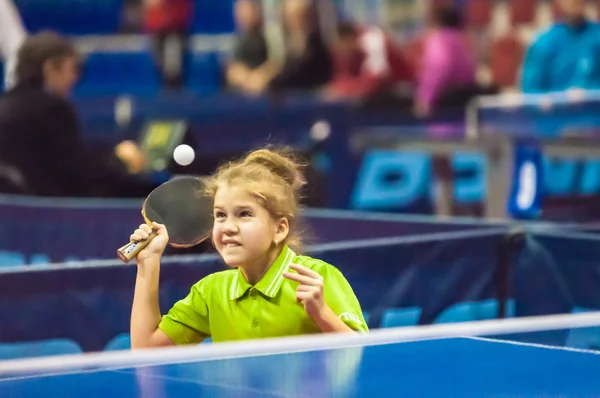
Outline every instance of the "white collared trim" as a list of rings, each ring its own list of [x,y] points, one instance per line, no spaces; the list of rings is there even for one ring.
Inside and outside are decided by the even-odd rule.
[[[292,260],[296,255],[294,251],[287,247],[287,252],[285,257],[278,271],[276,276],[271,283],[267,289],[265,293],[270,296],[279,288],[283,280],[283,274],[288,268]],[[238,281],[239,275],[239,269],[238,269],[233,280],[230,292],[230,299],[232,300],[236,299],[239,295],[239,285]]]
[[[267,296],[272,296],[278,290],[282,283],[284,278],[282,273],[286,272],[292,260],[296,255],[295,252],[288,247],[287,250],[286,256],[283,261],[277,274],[277,275],[271,283],[266,291]]]
[[[230,299],[232,300],[236,299],[239,288],[238,283],[239,269],[237,269],[235,275],[231,288],[230,295]]]

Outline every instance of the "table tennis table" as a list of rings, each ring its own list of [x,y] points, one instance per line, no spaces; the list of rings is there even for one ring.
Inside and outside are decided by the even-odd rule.
[[[600,91],[589,91],[580,98],[574,98],[567,93],[554,93],[550,95],[514,94],[476,97],[466,108],[466,125],[464,130],[446,129],[441,133],[433,129],[426,134],[397,126],[384,126],[356,129],[349,139],[350,151],[355,154],[371,150],[419,151],[433,154],[433,166],[437,195],[435,205],[436,214],[442,216],[453,216],[454,178],[452,156],[457,153],[479,153],[484,155],[487,161],[487,193],[482,215],[489,219],[512,219],[507,207],[508,197],[513,185],[515,149],[524,142],[535,143],[543,154],[552,158],[600,159],[600,120],[597,109],[600,98]],[[494,117],[486,116],[486,112],[492,113]]]
[[[145,397],[369,397],[467,397],[506,397],[597,396],[600,389],[600,352],[506,341],[475,337],[427,339],[426,340],[259,356],[233,357],[215,360],[113,369],[99,368],[52,374],[3,375],[0,379],[0,397]]]

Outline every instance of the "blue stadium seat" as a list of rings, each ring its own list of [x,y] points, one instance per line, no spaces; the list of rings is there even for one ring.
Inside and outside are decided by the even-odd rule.
[[[570,329],[566,341],[566,346],[568,347],[586,349],[592,349],[596,350],[600,349],[600,327],[590,327],[588,328],[578,328]],[[593,309],[577,307],[572,310],[572,313],[580,313],[596,311],[598,309]]]
[[[221,55],[217,52],[192,52],[189,57],[187,76],[187,88],[192,91],[203,94],[212,94],[221,90],[223,83],[223,64],[221,61]]]
[[[123,0],[14,0],[26,27],[29,32],[36,32],[46,29],[52,29],[62,33],[72,35],[95,34],[114,34],[118,32],[121,20]]]
[[[131,349],[131,342],[129,334],[125,333],[126,334],[121,334],[115,337],[106,344],[104,351],[128,350]],[[201,343],[206,344],[212,343],[212,339],[208,338]]]
[[[120,334],[109,341],[105,347],[103,351],[129,350],[131,347],[130,334]]]
[[[194,16],[192,26],[192,32],[198,34],[217,34],[232,33],[235,29],[235,25],[233,15],[233,4],[235,0],[196,0],[195,5]]]
[[[45,356],[71,354],[80,354],[82,351],[78,344],[73,341],[65,339],[57,339],[55,340],[48,340],[35,342],[13,343],[0,343],[0,360]]]
[[[75,94],[111,95],[130,94],[147,95],[157,93],[160,89],[161,85],[159,73],[150,52],[141,51],[139,52],[93,52],[88,55],[84,66],[81,80],[75,90]]]
[[[387,310],[383,312],[382,319],[381,327],[386,328],[391,327],[414,326],[418,324],[421,313],[421,308],[415,307],[410,308],[394,309]]]
[[[22,253],[7,251],[0,251],[0,267],[6,266],[10,266],[25,265],[27,262],[25,257]]]
[[[448,308],[441,313],[435,321],[435,323],[445,323],[464,322],[497,319],[498,304],[497,300],[484,300],[486,301],[460,303]],[[515,304],[514,300],[509,300],[507,303],[507,317],[514,317],[515,311]]]

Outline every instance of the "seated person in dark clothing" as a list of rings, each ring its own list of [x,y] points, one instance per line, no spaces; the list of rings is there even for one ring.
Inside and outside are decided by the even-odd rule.
[[[331,55],[319,32],[315,9],[310,0],[286,0],[283,5],[285,38],[284,59],[280,61],[277,56],[269,56],[270,60],[263,63],[260,67],[253,69],[251,73],[241,74],[239,78],[245,80],[243,87],[245,91],[257,94],[272,91],[298,91],[318,89],[329,81],[332,75],[332,62]],[[264,36],[255,33],[253,41],[258,49],[258,43],[264,41]]]
[[[4,187],[13,184],[12,193],[23,193],[41,196],[120,196],[125,194],[141,196],[147,193],[147,186],[131,181],[128,170],[135,173],[143,167],[143,157],[135,144],[126,141],[107,154],[95,153],[85,146],[74,107],[67,98],[78,77],[80,59],[73,45],[65,38],[50,32],[43,32],[28,37],[17,53],[17,63],[15,73],[17,85],[0,98],[0,180]]]
[[[227,67],[227,83],[233,89],[248,93],[252,93],[258,91],[264,86],[264,81],[268,80],[273,70],[273,66],[268,60],[268,51],[267,42],[263,32],[263,17],[261,4],[260,0],[238,0],[235,5],[235,20],[240,33],[236,40],[235,46],[233,51],[232,58]]]
[[[282,68],[267,85],[270,91],[281,91],[312,90],[317,89],[328,83],[332,76],[333,70],[331,54],[321,36],[318,26],[316,12],[314,5],[310,0],[287,0],[284,4],[284,25],[287,32],[286,43],[286,57]]]

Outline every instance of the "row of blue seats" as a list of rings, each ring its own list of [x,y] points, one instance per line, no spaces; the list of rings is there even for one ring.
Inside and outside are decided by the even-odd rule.
[[[5,359],[29,357],[53,355],[76,354],[83,352],[76,342],[65,339],[57,339],[38,342],[0,344],[0,360]],[[436,319],[435,323],[449,323],[493,319],[497,317],[498,304],[496,300],[489,300],[476,303],[462,303],[447,309]],[[413,326],[419,323],[421,308],[403,308],[383,311],[380,328]],[[130,349],[130,334],[120,334],[107,343],[105,351],[125,350]],[[514,301],[510,300],[508,304],[507,313],[510,317],[514,316]],[[369,323],[369,313],[364,313],[365,318]],[[210,339],[204,342],[211,343]]]
[[[107,95],[114,95],[123,93],[145,95],[154,93],[160,90],[161,86],[160,74],[151,52],[146,51],[138,52],[94,52],[89,54],[86,59],[81,80],[76,90],[76,94]],[[221,53],[213,52],[191,52],[186,56],[184,83],[185,88],[191,91],[206,94],[214,93],[220,90],[223,84],[223,65]]]
[[[152,55],[148,50],[138,52],[95,52],[88,54],[82,73],[82,77],[74,93],[79,96],[118,95],[122,94],[141,95],[151,95],[161,90],[162,85],[159,72]],[[186,71],[184,85],[185,89],[198,94],[212,94],[221,90],[223,85],[223,56],[216,52],[196,52],[190,53],[186,61]],[[0,76],[3,76],[1,63],[0,65]]]
[[[53,29],[69,35],[102,34],[114,34],[119,32],[125,14],[124,9],[126,0],[14,0],[15,4],[19,11],[24,24],[29,32],[35,32],[45,29]],[[195,0],[195,9],[192,28],[193,33],[209,34],[228,33],[234,31],[233,11],[233,0]]]

